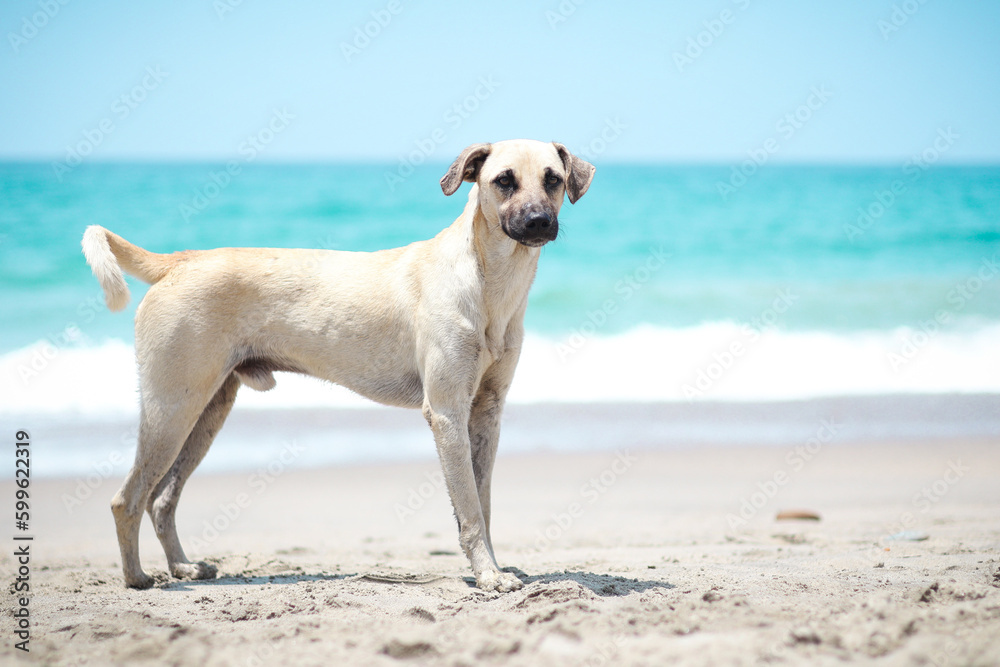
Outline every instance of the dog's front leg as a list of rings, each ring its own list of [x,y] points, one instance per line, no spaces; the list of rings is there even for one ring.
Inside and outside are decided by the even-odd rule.
[[[426,393],[423,412],[433,432],[447,487],[454,509],[459,528],[459,541],[464,552],[469,559],[479,588],[504,592],[520,588],[522,584],[514,575],[501,572],[488,545],[488,530],[485,523],[474,471],[469,438],[469,422],[471,399],[461,402],[439,397],[435,400],[433,389]]]
[[[507,393],[510,386],[519,356],[519,348],[506,349],[508,350],[484,374],[471,409],[469,424],[469,433],[473,466],[486,532],[486,541],[488,547],[495,560],[495,553],[491,539],[491,479],[498,446],[501,418]]]

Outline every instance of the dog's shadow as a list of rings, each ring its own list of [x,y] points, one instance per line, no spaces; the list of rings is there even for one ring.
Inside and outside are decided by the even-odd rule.
[[[271,575],[267,574],[251,575],[222,575],[212,579],[190,580],[176,580],[163,573],[153,576],[161,590],[180,591],[189,591],[204,587],[223,586],[262,586],[267,584],[284,585],[316,581],[341,581],[356,578],[358,574],[328,574],[324,573],[314,574],[279,574]]]
[[[557,584],[561,582],[571,581],[601,597],[618,597],[634,593],[640,593],[655,589],[668,590],[676,587],[667,581],[649,580],[588,572],[565,571],[535,575],[529,575],[518,568],[508,567],[503,570],[514,574],[522,581],[526,588],[534,584]],[[466,578],[467,582],[474,586],[476,581],[472,578]]]
[[[412,584],[419,585],[449,578],[444,576],[402,575],[391,577],[374,576],[361,573],[343,573],[333,574],[317,573],[245,574],[225,575],[213,579],[197,580],[168,580],[165,576],[158,582],[158,587],[164,590],[189,591],[205,587],[224,586],[251,586],[299,584],[305,582],[333,582],[364,579],[369,582],[389,584]],[[564,582],[573,582],[600,597],[617,597],[654,590],[670,590],[676,586],[666,581],[638,579],[600,573],[567,571],[530,575],[517,568],[509,567],[502,569],[517,576],[522,582],[530,597],[538,596]],[[478,590],[474,577],[460,577],[470,590]]]

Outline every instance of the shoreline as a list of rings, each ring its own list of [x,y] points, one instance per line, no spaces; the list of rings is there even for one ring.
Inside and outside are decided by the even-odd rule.
[[[625,446],[639,449],[670,450],[698,447],[753,446],[787,447],[817,439],[837,445],[858,442],[918,442],[937,440],[1000,438],[1000,394],[915,395],[833,397],[798,401],[748,403],[740,402],[548,404],[508,404],[502,425],[500,455],[517,455],[535,452],[606,452]],[[201,474],[248,470],[267,464],[290,449],[295,451],[290,467],[303,468],[383,462],[427,461],[436,459],[433,440],[419,411],[377,406],[354,408],[255,409],[237,404],[199,470]],[[90,418],[64,415],[4,416],[11,428],[27,430],[47,447],[34,463],[33,473],[41,478],[77,477],[91,475],[97,466],[103,476],[125,473],[134,455],[138,417]],[[0,471],[0,479],[10,479],[11,471]]]

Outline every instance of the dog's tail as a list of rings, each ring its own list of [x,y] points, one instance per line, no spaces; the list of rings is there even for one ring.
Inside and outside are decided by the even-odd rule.
[[[123,271],[150,284],[156,283],[169,273],[179,260],[176,256],[153,253],[130,243],[121,237],[100,226],[95,225],[87,227],[83,237],[82,248],[87,261],[105,293],[106,303],[110,311],[119,311],[127,305],[130,297],[129,290],[124,279]]]

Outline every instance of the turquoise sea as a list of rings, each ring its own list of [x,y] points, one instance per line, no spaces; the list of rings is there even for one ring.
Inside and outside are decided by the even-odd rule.
[[[731,189],[733,165],[600,165],[587,196],[561,210],[560,239],[544,248],[526,320],[529,336],[511,401],[580,401],[767,400],[836,395],[1000,391],[1000,167],[927,167],[774,166],[759,170]],[[0,163],[0,286],[6,315],[0,323],[0,411],[19,414],[74,411],[86,415],[135,411],[134,379],[130,379],[131,315],[109,313],[79,249],[84,227],[98,223],[149,249],[159,252],[225,246],[319,247],[368,251],[432,237],[462,211],[469,186],[446,198],[437,185],[446,164],[419,167],[398,184],[396,164],[296,164],[242,165],[233,173],[213,164],[83,164],[58,175],[48,163]],[[351,401],[351,397],[321,398],[310,388],[253,397],[263,407]],[[145,286],[132,280],[132,315]],[[91,373],[89,389],[81,389],[78,378]]]

